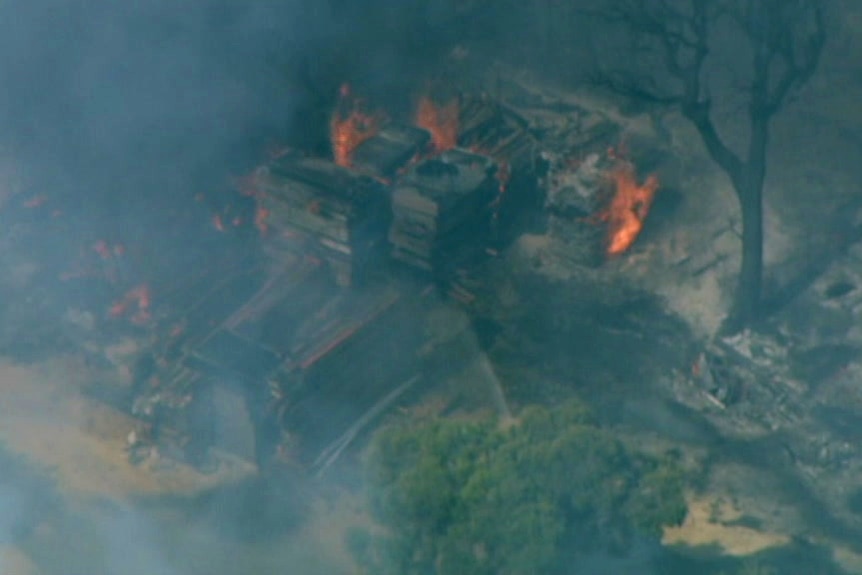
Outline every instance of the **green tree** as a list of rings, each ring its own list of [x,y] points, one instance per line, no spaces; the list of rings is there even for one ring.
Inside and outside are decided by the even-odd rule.
[[[352,548],[370,573],[401,575],[471,575],[553,573],[565,563],[570,564],[578,552],[613,547],[620,549],[636,532],[652,538],[659,534],[661,526],[679,523],[685,515],[681,471],[672,461],[650,457],[627,448],[610,433],[596,426],[581,403],[571,402],[554,408],[532,407],[523,410],[516,421],[448,419],[387,427],[376,434],[367,459],[369,503],[374,518],[380,526],[380,534],[373,537],[354,536]]]

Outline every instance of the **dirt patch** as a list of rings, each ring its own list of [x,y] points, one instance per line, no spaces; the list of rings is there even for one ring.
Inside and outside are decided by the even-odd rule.
[[[763,531],[745,524],[743,512],[728,500],[719,498],[702,496],[689,498],[689,512],[682,526],[666,528],[662,540],[665,545],[683,545],[692,547],[709,546],[717,546],[726,554],[734,556],[747,556],[771,548],[783,546],[790,542],[790,537],[782,534]]]
[[[0,546],[0,573],[7,575],[37,575],[39,571],[27,555],[19,549],[13,546]]]
[[[60,358],[34,367],[17,365],[6,361],[0,362],[0,393],[4,397],[0,407],[0,441],[13,451],[52,471],[60,489],[65,492],[95,496],[123,496],[145,494],[194,492],[243,474],[241,467],[225,468],[212,475],[203,475],[188,467],[176,463],[155,462],[147,466],[134,466],[129,463],[125,449],[126,436],[133,427],[132,421],[122,413],[86,399],[79,392],[89,376],[78,362],[69,358]]]

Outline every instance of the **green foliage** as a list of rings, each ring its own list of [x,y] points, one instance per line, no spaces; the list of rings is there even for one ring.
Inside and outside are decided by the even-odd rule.
[[[564,562],[570,563],[576,553],[620,544],[639,531],[646,536],[658,536],[661,526],[679,523],[685,515],[681,473],[672,461],[662,461],[632,452],[611,434],[595,425],[581,402],[569,402],[553,408],[531,407],[523,410],[517,421],[443,419],[422,424],[394,426],[379,431],[368,454],[368,482],[372,514],[382,528],[382,536],[364,539],[353,534],[355,553],[370,573],[400,575],[471,575],[553,573]]]

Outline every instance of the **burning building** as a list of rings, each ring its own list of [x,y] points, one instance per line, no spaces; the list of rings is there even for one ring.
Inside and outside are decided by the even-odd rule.
[[[144,422],[132,446],[135,453],[151,453],[152,445],[172,445],[175,455],[197,462],[212,447],[221,447],[262,463],[285,450],[310,467],[327,466],[368,423],[418,381],[433,385],[423,374],[430,360],[424,354],[422,318],[429,303],[421,296],[434,286],[464,304],[474,299],[464,285],[471,269],[507,240],[523,212],[544,211],[559,251],[580,265],[593,265],[627,248],[639,233],[657,184],[652,178],[639,185],[631,162],[589,151],[606,144],[603,124],[559,156],[546,151],[554,144],[522,114],[487,97],[461,97],[441,106],[428,99],[420,100],[414,126],[390,121],[383,114],[367,112],[364,103],[345,87],[331,121],[332,158],[309,157],[295,152],[280,153],[240,182],[242,194],[255,199],[259,249],[253,257],[238,258],[227,275],[204,275],[168,297],[156,322],[163,326],[133,389],[132,410]],[[132,299],[138,313],[152,314],[149,300]],[[249,437],[242,448],[232,439],[241,427]],[[231,419],[233,432],[218,431]],[[583,157],[577,164],[566,158]]]

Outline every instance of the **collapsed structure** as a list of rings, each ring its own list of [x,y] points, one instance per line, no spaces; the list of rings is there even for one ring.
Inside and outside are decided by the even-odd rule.
[[[547,191],[556,230],[567,217],[577,226],[589,226],[568,213],[559,186],[561,168],[542,153],[542,133],[514,110],[484,97],[461,100],[457,146],[441,149],[443,140],[425,129],[388,123],[355,137],[344,131],[351,126],[350,112],[340,111],[334,161],[288,153],[255,170],[252,185],[262,235],[253,256],[239,259],[213,277],[203,277],[179,290],[163,308],[156,344],[141,360],[130,406],[142,425],[129,439],[135,458],[150,457],[156,447],[197,464],[206,461],[212,447],[221,447],[262,465],[281,451],[309,466],[327,466],[366,425],[408,390],[428,381],[429,350],[424,344],[423,314],[427,311],[429,287],[468,303],[472,297],[463,284],[470,268],[513,236],[523,213],[542,203]],[[607,137],[594,136],[566,152],[583,156],[604,145]],[[373,122],[352,122],[368,130]],[[599,243],[588,238],[586,244],[593,250]],[[550,164],[554,177],[546,178]]]

